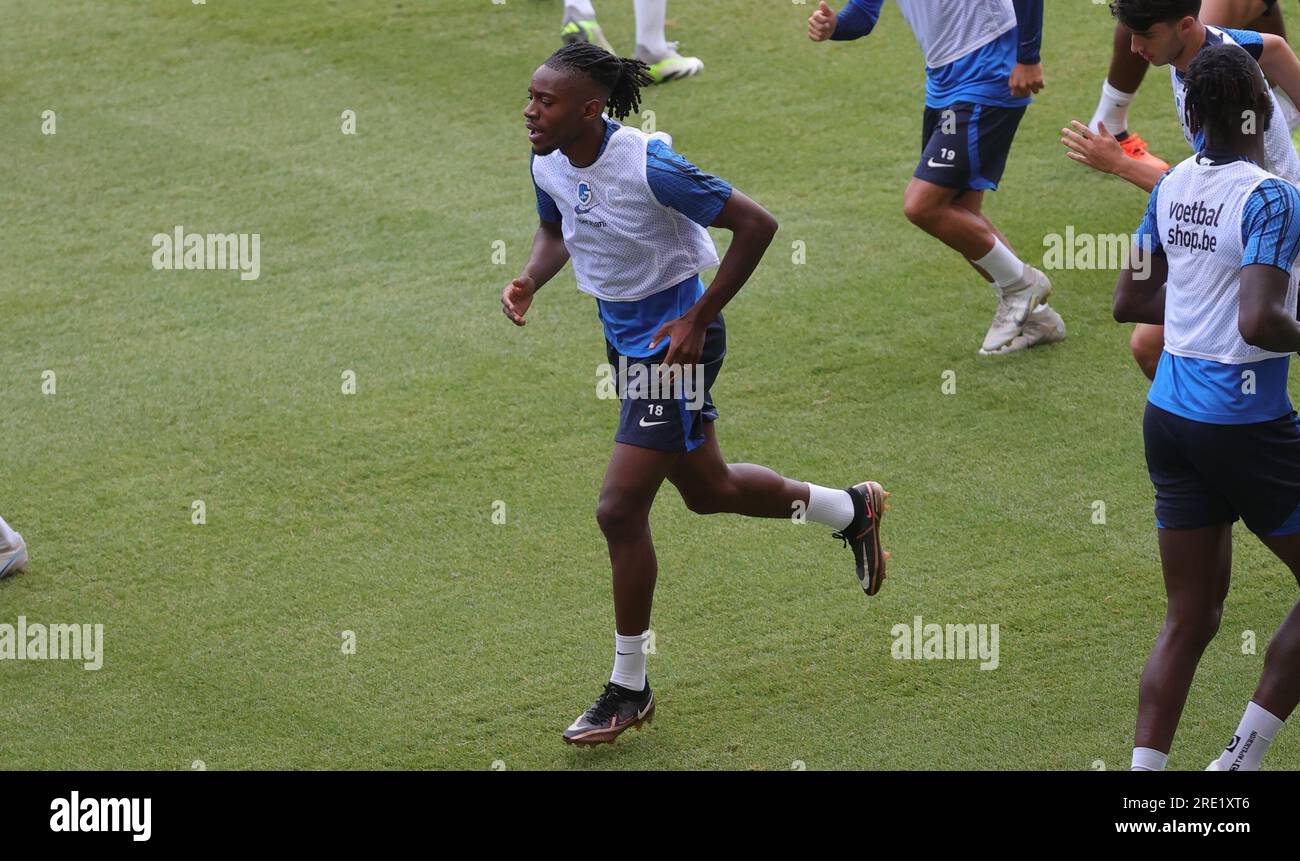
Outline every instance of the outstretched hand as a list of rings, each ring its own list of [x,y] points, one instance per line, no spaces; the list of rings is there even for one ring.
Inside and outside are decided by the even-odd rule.
[[[1061,143],[1068,149],[1067,156],[1094,169],[1104,173],[1116,174],[1127,157],[1117,139],[1110,134],[1103,123],[1099,123],[1099,130],[1095,133],[1087,126],[1077,121],[1071,121],[1072,129],[1063,129]]]

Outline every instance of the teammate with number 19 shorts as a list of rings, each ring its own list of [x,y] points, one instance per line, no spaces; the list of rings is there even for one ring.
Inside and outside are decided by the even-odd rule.
[[[1018,258],[1004,235],[983,212],[984,193],[998,188],[1017,129],[1032,96],[1045,86],[1039,52],[1044,0],[897,0],[923,51],[928,66],[921,160],[905,193],[904,213],[911,222],[962,255],[992,285],[999,304],[979,352],[983,355],[1002,355],[1064,339],[1064,320],[1045,303],[1053,288],[1047,276]],[[838,14],[823,1],[809,19],[809,36],[814,42],[856,40],[874,31],[884,0],[851,0]]]

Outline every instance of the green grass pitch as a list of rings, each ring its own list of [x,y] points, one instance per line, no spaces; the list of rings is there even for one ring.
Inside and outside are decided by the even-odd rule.
[[[524,331],[499,313],[500,288],[524,264],[536,220],[521,113],[530,73],[558,44],[559,0],[213,1],[1,0],[0,271],[0,512],[30,541],[31,570],[0,585],[0,622],[103,623],[106,655],[98,672],[69,661],[0,661],[0,768],[320,769],[766,769],[1057,769],[1128,768],[1139,673],[1164,609],[1140,425],[1146,386],[1109,311],[1114,271],[1052,272],[1069,335],[1065,344],[997,361],[975,355],[993,308],[992,292],[956,256],[905,222],[900,199],[918,155],[924,61],[892,3],[872,37],[853,44],[811,45],[803,23],[813,7],[779,0],[672,0],[668,36],[707,62],[702,77],[647,91],[644,106],[687,158],[732,182],[775,213],[782,227],[760,270],[727,310],[730,354],[715,390],[724,453],[824,485],[878,478],[895,494],[884,532],[895,561],[881,595],[864,599],[847,552],[820,527],[692,515],[667,486],[652,515],[660,563],[650,675],[661,702],[654,725],[595,751],[567,749],[558,734],[608,679],[613,624],[608,563],[593,513],[618,410],[594,395],[604,344],[592,300],[576,292],[569,269],[540,294]],[[1146,200],[1135,188],[1068,162],[1057,139],[1063,123],[1090,117],[1108,61],[1112,26],[1104,4],[1051,0],[1043,49],[1048,87],[1026,114],[1001,188],[986,209],[1026,258],[1040,262],[1048,233],[1124,233],[1135,228]],[[1220,633],[1202,661],[1169,767],[1199,770],[1229,736],[1258,678],[1268,637],[1296,597],[1295,580],[1239,527],[1234,584]],[[261,234],[261,276],[153,270],[151,236],[185,230]],[[891,628],[913,621],[1000,625],[1000,663],[893,660]],[[1166,159],[1186,156],[1163,69],[1153,71],[1134,108],[1133,125]],[[625,54],[634,48],[631,3],[598,0],[605,32]],[[1300,740],[1283,733],[1266,765],[1300,767]],[[343,111],[356,111],[356,135],[341,133]],[[45,110],[55,111],[56,134],[41,134]]]

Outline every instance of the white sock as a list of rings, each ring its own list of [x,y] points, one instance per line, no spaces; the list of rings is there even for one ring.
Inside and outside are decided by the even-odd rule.
[[[1223,751],[1218,760],[1221,770],[1258,771],[1263,757],[1277,732],[1284,726],[1284,722],[1251,700],[1248,705],[1234,736],[1232,747]]]
[[[1129,107],[1135,97],[1135,93],[1125,93],[1110,85],[1109,81],[1104,81],[1101,98],[1089,126],[1094,131],[1098,131],[1099,122],[1104,122],[1109,133],[1117,137],[1126,132]]]
[[[1133,752],[1132,759],[1131,771],[1164,771],[1169,756],[1155,749],[1140,747],[1135,747]]]
[[[593,19],[597,16],[591,1],[592,0],[565,0],[565,18],[573,16],[582,19]]]
[[[994,279],[996,288],[1002,289],[1021,280],[1025,272],[1025,264],[999,239],[995,237],[994,246],[984,257],[973,261],[978,266],[990,275]]]
[[[625,636],[616,632],[616,656],[610,681],[634,691],[643,691],[646,686],[646,670],[647,656],[645,645],[649,637],[649,631],[639,635]]]
[[[809,483],[809,500],[806,516],[809,521],[830,526],[838,530],[844,530],[853,522],[855,511],[852,498],[847,491],[830,489]]]
[[[643,60],[647,57],[658,59],[667,53],[668,49],[665,32],[666,0],[634,0],[638,54]]]
[[[0,550],[10,549],[18,544],[18,536],[1,517],[0,520]]]

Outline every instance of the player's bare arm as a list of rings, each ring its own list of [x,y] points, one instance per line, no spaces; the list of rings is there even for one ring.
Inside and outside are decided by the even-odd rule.
[[[520,276],[512,280],[504,289],[501,299],[504,314],[517,326],[526,326],[525,315],[536,292],[560,271],[569,260],[569,252],[564,244],[560,223],[542,220],[535,235],[529,260]]]
[[[768,211],[738,190],[734,190],[711,226],[732,231],[733,239],[710,286],[691,309],[681,317],[662,326],[648,345],[653,349],[667,337],[671,340],[664,362],[667,366],[695,364],[701,356],[707,328],[744,285],[757,266],[778,229],[778,222]]]
[[[1285,353],[1300,351],[1300,322],[1285,306],[1290,278],[1287,272],[1265,264],[1253,264],[1242,268],[1240,275],[1238,328],[1243,339],[1250,345],[1274,352]]]
[[[1071,128],[1063,128],[1061,142],[1068,150],[1066,154],[1069,158],[1101,172],[1119,177],[1150,193],[1164,173],[1160,168],[1152,164],[1129,157],[1116,139],[1106,128],[1104,123],[1099,124],[1099,132],[1094,132],[1078,120],[1071,120]]]
[[[1164,320],[1166,282],[1168,274],[1168,262],[1164,253],[1135,246],[1133,264],[1122,272],[1118,280],[1114,299],[1113,314],[1117,322],[1143,323],[1163,326]]]
[[[1270,34],[1262,34],[1263,48],[1258,62],[1267,77],[1273,84],[1281,87],[1294,103],[1300,96],[1300,60],[1284,38]]]

